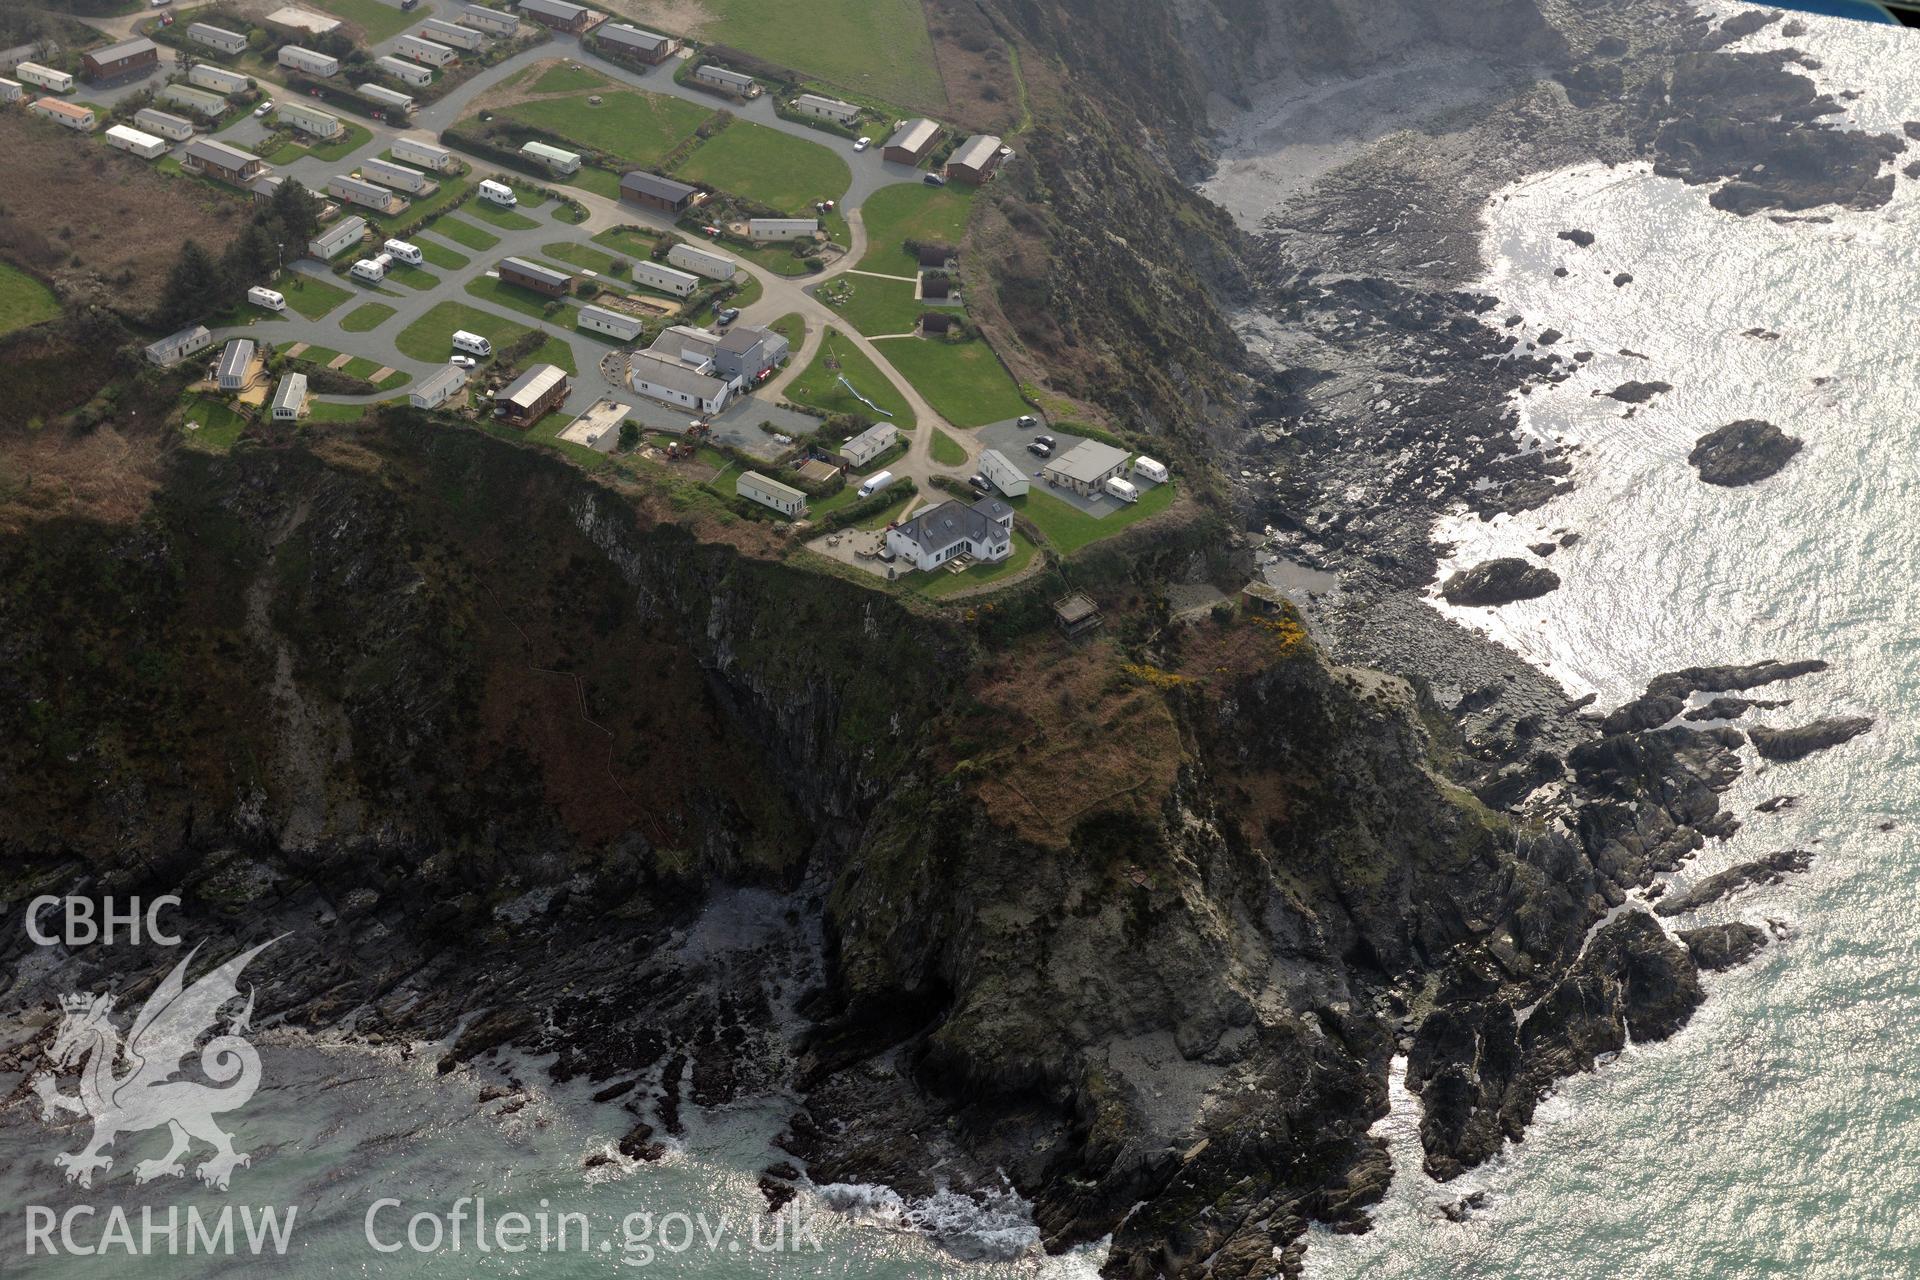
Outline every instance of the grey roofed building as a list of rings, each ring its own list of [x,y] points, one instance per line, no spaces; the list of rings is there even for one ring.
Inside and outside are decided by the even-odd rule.
[[[567,377],[565,371],[556,365],[542,364],[524,373],[503,392],[496,397],[497,401],[516,406],[532,405],[549,392]]]
[[[948,166],[983,172],[990,168],[1001,148],[1002,142],[998,135],[980,134],[969,138],[951,153],[947,161]]]
[[[222,389],[232,389],[243,386],[254,352],[254,343],[249,339],[237,338],[229,342],[222,353],[217,369],[216,378]]]
[[[979,559],[1000,559],[1010,552],[1010,528],[1013,517],[1013,509],[998,498],[987,497],[969,505],[952,498],[925,510],[887,532],[889,543],[897,536],[914,544],[922,565],[947,559],[951,548],[967,543]]]
[[[905,123],[886,141],[885,150],[896,150],[913,153],[917,158],[924,155],[938,137],[940,127],[933,121],[926,118],[919,118]]]
[[[641,170],[635,170],[623,174],[620,183],[623,196],[629,192],[674,205],[681,204],[699,191],[697,187]]]
[[[417,407],[437,407],[466,385],[469,376],[461,366],[448,364],[419,383],[410,394],[411,401]]]
[[[178,331],[149,345],[145,350],[149,361],[164,366],[176,363],[184,357],[211,345],[213,339],[210,331],[204,325],[193,325]]]
[[[784,335],[763,327],[750,325],[735,325],[715,344],[713,358],[715,365],[729,377],[751,379],[774,365],[790,348]]]
[[[558,290],[565,291],[571,288],[573,278],[569,274],[554,270],[523,258],[509,257],[502,260],[501,266],[511,267],[515,272],[543,283]]]
[[[307,396],[307,379],[304,373],[292,372],[284,376],[272,400],[271,409],[272,416],[277,419],[287,416],[296,416],[304,408]]]
[[[747,93],[756,86],[754,79],[750,76],[710,64],[702,64],[694,74],[694,78],[710,84],[730,89],[741,94]]]
[[[632,376],[704,399],[709,399],[727,390],[727,381],[703,373],[668,354],[661,354],[650,349],[645,352],[635,352]]]
[[[154,42],[143,37],[137,37],[100,49],[88,51],[86,56],[94,61],[96,65],[104,66],[126,60],[150,52],[157,54],[157,47]]]
[[[564,0],[518,0],[518,6],[523,14],[556,20],[570,24],[582,22],[590,11],[583,6],[568,3]]]
[[[1045,475],[1089,487],[1097,485],[1124,465],[1129,451],[1094,440],[1084,440],[1058,459],[1046,465]]]
[[[605,43],[634,48],[650,54],[673,47],[677,43],[672,38],[623,23],[606,23],[598,30],[598,38]]]
[[[688,363],[705,363],[713,358],[718,347],[718,338],[709,332],[684,325],[674,325],[664,330],[650,345],[649,350],[665,358]]]
[[[245,172],[249,167],[263,164],[260,158],[230,145],[208,138],[201,137],[190,140],[185,149],[186,156],[195,161],[210,164],[224,171],[235,172]]]

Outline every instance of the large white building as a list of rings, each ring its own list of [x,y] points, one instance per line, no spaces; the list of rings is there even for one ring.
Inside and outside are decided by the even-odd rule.
[[[1130,456],[1127,450],[1093,440],[1083,440],[1062,456],[1051,461],[1044,467],[1041,474],[1050,486],[1063,487],[1086,497],[1099,493],[1107,480],[1119,476]]]
[[[578,172],[582,164],[582,157],[578,154],[538,141],[530,141],[522,145],[520,154],[529,159],[536,161],[554,173],[560,175],[570,175]]]
[[[271,418],[277,422],[296,422],[305,410],[308,391],[308,381],[305,373],[289,372],[283,376],[271,402]]]
[[[748,221],[749,238],[756,241],[780,241],[813,238],[819,230],[819,222],[815,219],[771,218],[753,218]]]
[[[712,365],[697,366],[655,351],[635,352],[629,363],[629,381],[633,390],[656,400],[705,413],[717,413],[724,409],[731,396],[731,383],[708,372]]]
[[[1012,553],[1013,509],[998,498],[984,498],[970,505],[951,498],[924,510],[907,521],[888,527],[885,539],[888,550],[923,571],[933,570],[963,554],[988,564],[1007,559]]]

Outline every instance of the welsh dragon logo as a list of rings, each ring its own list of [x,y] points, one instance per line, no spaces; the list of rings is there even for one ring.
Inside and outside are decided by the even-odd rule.
[[[184,1175],[183,1159],[196,1139],[213,1147],[213,1154],[195,1169],[196,1176],[210,1186],[225,1191],[234,1168],[251,1163],[249,1155],[234,1151],[231,1137],[213,1118],[246,1105],[260,1085],[260,1057],[242,1033],[249,1029],[254,993],[249,987],[244,1007],[229,1017],[223,1033],[218,1028],[221,1010],[241,997],[235,981],[247,964],[277,938],[232,958],[188,986],[184,976],[199,947],[173,968],[135,1017],[123,1040],[112,1020],[113,996],[69,995],[62,998],[63,1017],[48,1055],[57,1071],[39,1073],[30,1083],[42,1102],[43,1120],[62,1110],[92,1117],[93,1136],[82,1150],[54,1157],[69,1181],[91,1188],[94,1172],[110,1170],[113,1158],[102,1153],[122,1134],[166,1126],[172,1143],[164,1157],[140,1161],[135,1167],[136,1182]],[[58,1093],[57,1073],[81,1063],[77,1096]],[[200,1070],[213,1085],[178,1077],[198,1045]]]

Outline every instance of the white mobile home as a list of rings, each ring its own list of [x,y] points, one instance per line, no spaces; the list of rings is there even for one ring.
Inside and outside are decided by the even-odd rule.
[[[459,366],[449,364],[417,385],[410,395],[410,403],[414,408],[431,409],[441,407],[463,391],[468,380],[467,371]]]
[[[480,5],[464,5],[456,16],[457,23],[497,36],[511,36],[517,33],[520,21],[516,15]]]
[[[794,518],[804,516],[807,510],[806,495],[801,491],[757,472],[742,472],[736,483],[736,494]]]
[[[643,323],[638,317],[594,305],[587,305],[580,308],[577,319],[580,328],[614,337],[622,341],[633,341],[639,337],[644,327]]]
[[[9,103],[21,101],[25,95],[25,90],[19,82],[11,79],[0,77],[0,103]]]
[[[437,190],[437,184],[422,171],[403,165],[376,159],[362,161],[360,168],[363,177],[380,185],[414,194],[426,194]]]
[[[283,45],[278,52],[277,61],[280,66],[322,78],[330,78],[339,72],[339,62],[337,58],[295,45]]]
[[[189,120],[154,108],[143,108],[135,113],[134,123],[142,129],[173,141],[183,141],[191,138],[195,131],[194,126]]]
[[[762,91],[757,82],[750,76],[711,64],[702,64],[689,77],[697,83],[745,98],[756,98]]]
[[[242,391],[251,381],[255,345],[251,340],[236,338],[228,343],[219,360],[216,373],[217,386],[223,391]]]
[[[225,94],[243,93],[255,87],[253,78],[210,63],[196,63],[188,73],[188,82],[192,85]]]
[[[852,126],[859,117],[861,110],[856,104],[809,93],[799,95],[792,103],[793,109],[801,114],[829,120],[844,126]]]
[[[1005,496],[1013,497],[1025,494],[1030,490],[1030,481],[1027,475],[998,450],[989,449],[982,454],[979,466],[980,474]]]
[[[415,100],[412,96],[375,83],[370,82],[357,85],[356,90],[362,97],[388,108],[402,112],[412,112]]]
[[[328,194],[346,202],[368,208],[383,214],[394,214],[404,209],[408,202],[387,188],[347,175],[336,175],[328,180],[326,190]]]
[[[679,297],[687,297],[701,284],[698,277],[649,260],[642,259],[635,262],[633,268],[634,280],[643,285]]]
[[[521,147],[520,154],[524,157],[536,161],[557,175],[570,175],[578,172],[582,164],[582,156],[542,142],[534,141],[526,143]]]
[[[393,47],[397,55],[434,67],[445,67],[459,62],[459,52],[455,48],[417,35],[403,34],[396,38]]]
[[[332,139],[344,132],[344,127],[339,118],[297,100],[290,99],[280,102],[277,111],[277,118],[280,122],[319,139]]]
[[[468,51],[478,51],[484,49],[488,43],[487,35],[470,27],[459,26],[433,18],[423,21],[417,31],[420,36],[444,45]]]
[[[161,367],[170,367],[212,345],[215,338],[205,326],[196,325],[181,330],[148,346],[145,350],[146,357],[152,363]]]
[[[83,132],[92,132],[97,122],[94,111],[51,97],[41,97],[28,106],[29,111],[64,127]]]
[[[321,231],[307,246],[312,256],[325,260],[336,258],[343,252],[360,244],[365,234],[367,224],[364,218],[357,216],[350,216]]]
[[[686,243],[674,245],[667,255],[667,261],[672,265],[716,281],[732,280],[737,272],[737,264],[732,260],[718,253]]]
[[[195,22],[186,28],[186,36],[194,42],[227,54],[239,54],[247,49],[247,35],[208,24]]]
[[[277,422],[296,422],[305,409],[307,397],[307,378],[305,374],[291,371],[283,377],[274,395],[271,406],[271,418]]]
[[[818,233],[819,225],[817,219],[755,218],[748,221],[749,238],[758,241],[779,241],[812,238]]]
[[[166,140],[122,125],[113,125],[106,130],[105,137],[109,145],[147,159],[154,159],[166,153],[169,145]]]
[[[58,93],[71,92],[76,82],[71,74],[30,62],[20,62],[14,69],[14,75],[19,81]]]
[[[843,444],[838,451],[849,467],[857,468],[865,466],[894,446],[900,438],[899,429],[891,424],[878,424],[862,432]]]
[[[375,60],[374,66],[378,71],[414,88],[426,87],[432,83],[433,73],[431,69],[388,55],[383,55]]]
[[[156,93],[156,100],[191,111],[205,120],[216,120],[225,114],[230,104],[224,96],[204,90],[177,84],[162,86]]]
[[[402,137],[394,139],[390,151],[395,160],[417,165],[442,173],[449,173],[459,169],[460,162],[450,151],[430,143]]]

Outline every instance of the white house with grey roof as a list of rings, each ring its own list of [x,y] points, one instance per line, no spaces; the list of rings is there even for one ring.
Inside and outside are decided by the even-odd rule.
[[[1049,485],[1067,488],[1086,497],[1099,493],[1107,480],[1121,474],[1129,456],[1128,451],[1096,440],[1083,440],[1063,455],[1049,462],[1042,470],[1042,477]]]
[[[417,165],[442,173],[449,173],[458,169],[460,162],[450,151],[435,144],[398,136],[393,140],[390,150],[395,160]]]
[[[277,422],[296,422],[305,410],[308,392],[308,381],[305,373],[289,372],[283,376],[271,402],[271,418]]]
[[[989,497],[970,504],[950,499],[924,510],[907,521],[888,527],[885,540],[888,551],[927,572],[964,555],[989,564],[1007,559],[1012,551],[1013,509],[1001,499]]]
[[[211,63],[196,63],[188,72],[188,82],[192,85],[223,94],[232,94],[250,91],[254,86],[254,78]]]
[[[230,104],[223,95],[181,84],[170,84],[161,87],[154,95],[158,101],[185,108],[206,119],[217,119],[226,112]]]
[[[308,248],[310,255],[323,260],[332,260],[347,250],[360,244],[364,238],[367,226],[366,220],[358,215],[343,218],[330,227],[322,229],[309,243]]]
[[[223,351],[216,369],[216,381],[220,390],[231,392],[243,390],[251,380],[255,345],[250,339],[237,338],[230,341]]]
[[[644,323],[639,317],[590,304],[581,307],[577,315],[577,324],[583,329],[613,337],[625,343],[638,339],[644,328]]]
[[[629,362],[629,381],[633,391],[658,401],[710,414],[722,411],[732,396],[731,382],[711,374],[711,364],[697,365],[652,349],[634,353]]]
[[[145,347],[146,358],[152,363],[163,368],[172,366],[212,345],[214,341],[213,335],[204,325],[194,325],[178,331]]]
[[[459,51],[455,48],[419,35],[403,34],[396,37],[392,46],[396,54],[430,66],[444,68],[459,61]]]

